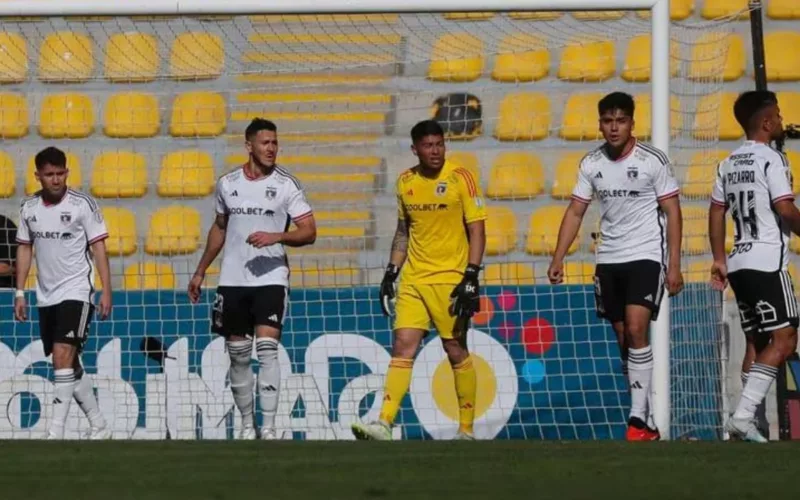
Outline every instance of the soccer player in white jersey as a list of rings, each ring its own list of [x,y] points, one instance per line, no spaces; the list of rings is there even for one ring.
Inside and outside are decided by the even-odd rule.
[[[746,141],[718,166],[709,213],[709,235],[714,261],[711,271],[712,284],[721,291],[729,281],[736,298],[742,327],[749,344],[753,344],[758,351],[749,372],[738,406],[726,425],[726,430],[734,437],[756,442],[768,442],[754,423],[755,408],[762,402],[778,372],[778,368],[797,348],[798,311],[792,283],[788,270],[788,246],[791,233],[800,234],[800,213],[794,203],[791,172],[786,157],[769,146],[771,141],[783,137],[784,131],[776,95],[768,91],[750,91],[740,95],[734,106],[734,115],[746,134]],[[726,259],[725,251],[725,211],[730,212],[734,225],[734,247]]]
[[[273,122],[258,118],[252,121],[245,131],[245,145],[250,160],[241,167],[221,177],[216,184],[216,218],[209,231],[206,247],[188,287],[189,298],[196,303],[200,297],[200,289],[206,270],[225,245],[219,282],[212,308],[212,330],[224,336],[231,363],[229,375],[234,401],[242,416],[240,439],[255,439],[253,376],[250,363],[254,334],[259,367],[257,382],[262,419],[261,439],[276,439],[275,422],[281,378],[278,356],[278,347],[289,294],[289,266],[284,246],[298,247],[313,244],[316,238],[316,226],[312,211],[298,180],[277,164],[278,146],[277,128]],[[291,221],[297,226],[289,231]]]
[[[630,95],[615,91],[598,102],[599,124],[605,143],[585,156],[580,164],[577,183],[561,223],[557,246],[547,273],[552,284],[563,282],[563,260],[578,232],[587,208],[594,196],[600,203],[601,219],[595,278],[595,297],[598,316],[610,322],[616,334],[623,364],[623,373],[627,373],[631,398],[631,404],[626,439],[632,441],[659,440],[660,434],[648,417],[651,413],[649,402],[653,358],[648,336],[649,322],[657,317],[665,285],[671,296],[679,293],[683,285],[680,262],[682,224],[678,185],[673,176],[669,160],[664,153],[652,146],[639,141],[633,136],[635,103]]]
[[[92,255],[103,286],[98,307],[99,318],[104,319],[111,313],[112,299],[109,265],[104,240],[109,236],[101,212],[93,197],[68,188],[67,184],[68,172],[65,153],[54,147],[47,147],[35,156],[35,175],[42,187],[40,191],[22,201],[17,235],[16,280],[19,287],[26,282],[33,257],[37,267],[36,293],[40,333],[45,355],[51,355],[54,369],[54,393],[52,417],[47,435],[47,439],[62,439],[70,404],[73,397],[90,422],[89,439],[108,439],[110,432],[100,411],[88,376],[84,376],[80,355],[89,331],[89,327],[95,308],[92,302],[94,269],[91,263]],[[27,306],[24,290],[17,289],[15,300],[15,318],[19,321],[27,320]]]

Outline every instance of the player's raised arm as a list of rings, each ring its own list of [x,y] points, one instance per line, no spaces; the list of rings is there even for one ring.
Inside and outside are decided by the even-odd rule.
[[[578,171],[578,178],[573,192],[571,201],[563,216],[559,229],[556,248],[548,270],[548,278],[553,285],[563,282],[563,260],[573,242],[577,236],[587,209],[591,201],[593,193],[593,188],[589,178],[584,170],[582,163]]]

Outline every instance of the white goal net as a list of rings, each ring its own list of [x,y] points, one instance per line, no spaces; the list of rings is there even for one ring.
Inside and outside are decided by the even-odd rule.
[[[190,305],[185,291],[213,219],[213,191],[216,177],[245,163],[243,130],[253,117],[265,117],[278,124],[281,149],[278,161],[303,182],[320,227],[316,245],[290,252],[293,286],[280,354],[283,384],[278,417],[279,431],[285,439],[349,439],[349,422],[376,417],[390,351],[390,327],[375,299],[396,224],[394,182],[401,171],[414,165],[408,133],[415,122],[435,116],[449,131],[448,158],[473,171],[487,197],[489,214],[482,305],[469,339],[478,370],[477,435],[481,438],[604,439],[621,437],[630,402],[612,329],[595,317],[592,289],[594,208],[566,264],[567,285],[550,287],[544,275],[581,156],[598,143],[596,103],[604,93],[621,89],[636,96],[636,134],[645,141],[650,134],[650,21],[639,11],[272,16],[0,18],[0,208],[15,221],[21,198],[36,190],[31,157],[48,144],[68,151],[69,183],[99,198],[108,225],[115,307],[110,320],[93,324],[83,358],[116,439],[226,439],[239,424],[227,384],[228,359],[222,340],[209,333],[209,315],[215,275],[209,274],[201,305]],[[731,23],[690,19],[673,23],[671,55],[671,158],[684,190],[684,270],[689,286],[671,305],[671,405],[673,438],[716,439],[721,427],[720,299],[705,283],[710,256],[704,226],[721,113],[731,106],[721,88],[732,44]],[[13,323],[9,292],[0,321],[0,438],[43,437],[52,395],[51,370],[38,339],[38,322]],[[416,360],[410,394],[398,418],[398,434],[408,438],[441,438],[456,432],[457,408],[451,373],[436,335],[431,335]],[[69,435],[76,438],[88,426],[73,404]]]

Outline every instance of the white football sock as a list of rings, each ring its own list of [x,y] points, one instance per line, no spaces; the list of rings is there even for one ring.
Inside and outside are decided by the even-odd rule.
[[[653,364],[653,359],[651,346],[638,349],[629,348],[628,357],[628,372],[629,386],[631,394],[631,405],[630,418],[635,417],[646,423],[648,415],[648,404],[652,374]]]
[[[55,391],[53,402],[52,420],[49,434],[60,439],[63,438],[66,421],[72,398],[76,381],[74,371],[71,367],[66,369],[58,369],[54,371],[54,383]]]
[[[279,394],[281,378],[280,368],[278,358],[278,341],[272,338],[265,337],[256,339],[256,345],[257,355],[259,362],[258,385],[259,401],[262,413],[262,428],[273,429],[275,425],[275,420],[279,399]]]
[[[235,404],[241,415],[243,427],[249,428],[254,426],[253,416],[254,406],[254,397],[253,388],[254,380],[251,365],[252,341],[248,340],[242,341],[229,341],[226,344],[230,359],[230,368],[229,372],[230,382],[230,386]]]
[[[89,421],[92,428],[101,428],[105,427],[106,423],[99,409],[99,406],[94,394],[94,388],[89,376],[81,368],[76,377],[78,379],[74,386],[73,397]]]
[[[741,397],[733,417],[736,419],[751,420],[754,418],[755,412],[758,406],[764,399],[775,377],[776,379],[778,368],[759,363],[754,363],[751,367],[747,377],[747,381],[743,389]]]

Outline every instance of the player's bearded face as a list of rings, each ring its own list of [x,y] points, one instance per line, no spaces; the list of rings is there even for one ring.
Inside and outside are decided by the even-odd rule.
[[[412,146],[412,150],[418,157],[421,165],[427,168],[438,170],[442,168],[445,160],[445,146],[443,137],[436,135],[429,135],[422,138]]]
[[[774,106],[774,108],[770,109],[767,116],[768,125],[771,129],[771,139],[775,140],[779,140],[785,138],[785,131],[783,125],[782,116],[780,112],[780,108],[778,106]]]
[[[250,140],[246,142],[246,148],[255,162],[261,166],[267,167],[271,167],[275,165],[278,152],[278,143],[277,134],[273,131],[261,130]]]
[[[39,181],[47,195],[54,197],[59,197],[64,194],[67,188],[67,179],[68,169],[63,166],[56,166],[47,164],[35,172],[35,176]]]
[[[607,112],[600,116],[599,122],[600,124],[600,130],[606,142],[614,148],[622,147],[628,142],[632,135],[632,131],[634,126],[634,121],[632,117],[627,115],[621,110],[616,109]]]

